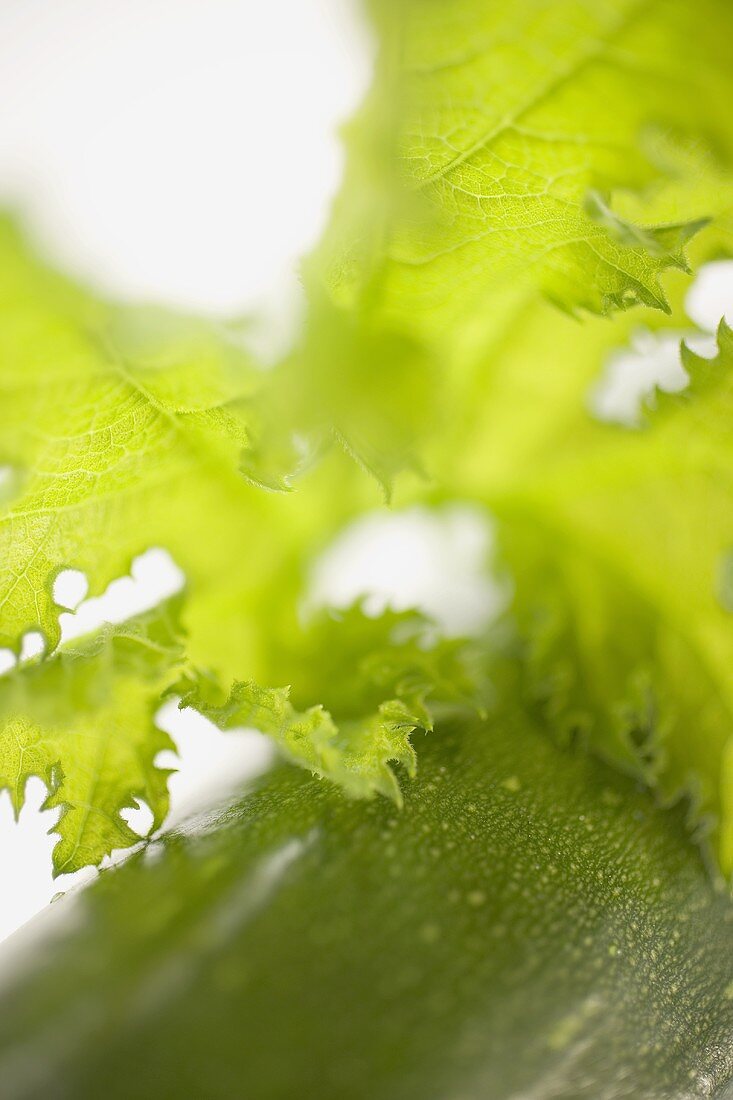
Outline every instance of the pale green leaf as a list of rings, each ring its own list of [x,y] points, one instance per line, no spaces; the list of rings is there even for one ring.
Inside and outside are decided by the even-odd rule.
[[[129,569],[132,558],[154,544],[177,551],[187,510],[217,475],[224,481],[244,442],[244,430],[229,399],[249,383],[241,354],[225,340],[171,318],[159,320],[169,330],[161,353],[159,328],[149,310],[141,317],[110,310],[49,271],[28,254],[15,231],[5,222],[0,229],[1,298],[0,303],[0,428],[4,460],[18,471],[18,490],[0,518],[0,643],[16,648],[24,631],[42,629],[51,649],[59,639],[58,612],[51,589],[56,573],[67,567],[86,572],[92,595]]]
[[[271,736],[286,758],[337,784],[350,796],[369,797],[378,792],[401,804],[402,794],[392,765],[401,765],[411,778],[416,772],[416,754],[410,739],[417,731],[432,732],[435,714],[482,712],[488,695],[480,648],[459,640],[443,641],[419,614],[387,611],[376,617],[367,616],[358,604],[341,613],[322,614],[292,642],[291,651],[280,654],[279,667],[292,675],[292,686],[273,689],[242,681],[235,682],[227,696],[212,679],[194,674],[177,686],[182,694],[181,706],[192,705],[222,729],[251,726]],[[300,708],[313,698],[321,702],[299,710],[291,701],[291,692]]]
[[[730,207],[733,124],[723,105],[733,96],[733,25],[727,0],[705,0],[702,11],[685,0],[661,4],[640,0],[564,0],[558,3],[524,0],[504,6],[467,0],[375,0],[370,4],[380,44],[375,82],[363,109],[347,130],[347,175],[323,243],[303,267],[310,308],[305,335],[287,369],[276,373],[263,413],[265,426],[246,463],[254,481],[286,489],[305,458],[334,438],[376,476],[389,499],[397,475],[404,471],[442,476],[442,466],[425,460],[437,437],[450,434],[477,394],[473,380],[504,339],[543,296],[573,315],[588,311],[606,315],[637,305],[669,312],[668,275],[687,268],[684,245],[708,221]]]
[[[544,295],[570,313],[644,305],[643,317],[680,299],[680,280],[659,282],[665,270],[686,268],[683,245],[709,214],[724,222],[730,199],[731,12],[723,0],[652,2],[648,0],[567,0],[551,5],[533,0],[502,8],[464,0],[372,4],[381,45],[374,91],[350,134],[347,179],[324,243],[304,269],[310,314],[292,355],[269,375],[256,371],[242,348],[242,327],[218,329],[151,311],[115,310],[52,274],[27,252],[7,225],[0,236],[0,461],[9,465],[0,518],[0,641],[17,649],[24,631],[41,628],[51,649],[60,635],[52,581],[61,568],[82,569],[94,594],[152,544],[168,549],[189,580],[184,620],[191,667],[211,669],[224,703],[235,678],[231,721],[263,700],[251,683],[294,683],[296,694],[267,696],[282,722],[308,731],[306,756],[351,729],[370,788],[399,741],[406,713],[385,716],[380,707],[397,705],[416,718],[413,704],[383,685],[366,703],[352,677],[354,697],[343,711],[328,700],[333,687],[315,662],[300,674],[294,657],[303,651],[297,608],[310,560],[339,526],[373,499],[343,464],[324,462],[296,495],[263,494],[254,486],[284,489],[335,440],[376,476],[388,496],[397,472],[422,472],[424,451],[439,482],[434,494],[477,498],[494,506],[519,550],[512,564],[520,599],[555,598],[534,566],[525,568],[523,545],[555,560],[560,544],[579,547],[565,556],[573,588],[599,544],[619,576],[636,649],[624,642],[623,707],[654,660],[643,622],[657,624],[686,608],[712,649],[706,618],[712,551],[723,560],[725,494],[701,494],[698,472],[690,478],[692,507],[678,526],[671,519],[669,483],[657,475],[679,440],[666,431],[661,443],[618,446],[606,429],[590,431],[571,370],[547,381],[553,355],[588,377],[599,363],[586,352],[616,343],[588,321],[589,339],[574,339],[569,320],[540,303]],[[719,715],[692,749],[684,704],[664,745],[683,757],[642,771],[671,792],[703,776],[702,808],[719,809],[718,777],[724,736]],[[704,550],[673,558],[662,583],[653,577],[655,516],[674,534],[707,526],[710,506],[717,510]],[[621,598],[592,581],[582,645],[597,665]],[[615,685],[592,694],[610,722],[617,709]],[[578,594],[560,595],[561,615],[571,615]],[[654,485],[650,501],[639,488],[638,466]],[[712,664],[722,669],[728,654],[722,642]],[[580,438],[565,449],[562,433],[578,429]],[[703,694],[707,681],[694,675],[689,690]],[[616,755],[613,734],[597,740]],[[675,683],[683,659],[666,666]]]
[[[167,549],[186,574],[190,592],[185,611],[189,650],[195,661],[231,676],[244,669],[259,677],[270,638],[257,635],[255,608],[268,607],[274,590],[282,597],[282,616],[271,614],[272,628],[294,620],[295,604],[284,597],[298,582],[304,548],[324,537],[375,492],[365,488],[343,489],[354,480],[346,463],[322,470],[317,487],[289,501],[253,489],[239,471],[248,442],[247,423],[263,381],[243,350],[241,327],[230,329],[153,310],[113,309],[50,271],[35,256],[7,222],[0,224],[0,462],[11,467],[12,475],[4,484],[0,526],[0,644],[17,650],[24,631],[41,629],[51,649],[59,640],[58,611],[52,582],[67,567],[85,572],[91,596],[128,571],[133,558],[153,546]],[[272,539],[280,539],[281,555],[272,556]]]
[[[176,748],[171,740],[153,721],[162,695],[180,673],[183,645],[175,603],[121,626],[104,628],[94,636],[61,648],[49,660],[24,663],[0,678],[0,789],[8,789],[16,814],[23,805],[26,782],[33,775],[43,780],[49,791],[44,808],[61,808],[54,831],[60,836],[53,853],[54,873],[60,874],[98,863],[115,848],[124,848],[140,839],[119,812],[144,800],[153,814],[153,828],[161,825],[168,811],[167,770],[156,766],[155,758],[161,750]]]
[[[478,353],[500,324],[509,297],[539,289],[564,309],[606,312],[638,303],[668,309],[660,276],[669,267],[684,267],[684,241],[718,205],[710,186],[723,167],[728,176],[733,145],[733,127],[726,106],[733,90],[732,12],[725,0],[651,2],[647,0],[563,0],[549,5],[540,0],[488,5],[471,0],[375,0],[371,5],[381,39],[375,88],[350,138],[353,164],[322,254],[331,293],[338,302],[363,300],[387,322],[438,347],[451,364],[461,355]],[[690,141],[697,147],[698,164],[693,170],[685,160]]]
[[[565,441],[539,465],[526,467],[523,482],[495,499],[502,526],[505,558],[515,579],[515,611],[530,640],[528,683],[563,737],[580,735],[599,750],[652,783],[666,799],[687,790],[696,805],[695,820],[711,828],[714,847],[726,874],[733,868],[733,807],[730,769],[733,746],[733,702],[729,675],[733,654],[730,613],[721,597],[721,573],[733,542],[729,431],[733,370],[731,331],[721,327],[718,358],[706,360],[684,353],[691,386],[680,395],[659,395],[646,427],[632,430],[587,422],[579,439]]]
[[[237,681],[233,686],[225,703],[218,706],[206,703],[198,691],[184,696],[184,703],[190,703],[221,728],[252,727],[270,735],[285,757],[307,768],[316,775],[334,780],[348,793],[357,797],[369,796],[377,791],[401,802],[400,790],[389,763],[399,761],[414,776],[416,759],[409,737],[417,728],[429,724],[424,715],[411,713],[399,700],[388,700],[381,704],[376,712],[351,722],[344,728],[337,727],[331,715],[319,704],[303,712],[296,711],[289,700],[289,688],[267,689],[250,682]]]

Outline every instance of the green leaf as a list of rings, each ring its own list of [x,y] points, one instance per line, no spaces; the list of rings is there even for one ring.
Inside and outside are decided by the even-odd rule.
[[[687,271],[685,245],[707,222],[730,209],[733,125],[722,105],[733,97],[732,15],[727,0],[705,0],[703,13],[686,0],[667,3],[521,0],[508,6],[465,0],[372,0],[379,50],[375,80],[365,106],[347,130],[347,174],[323,243],[303,267],[309,307],[306,331],[287,368],[277,372],[262,410],[263,427],[245,467],[258,483],[284,489],[312,455],[333,438],[376,476],[389,500],[401,472],[442,476],[444,465],[426,460],[437,436],[450,435],[472,401],[483,402],[473,375],[541,295],[574,316],[585,310],[606,315],[636,305],[669,312],[666,272]]]
[[[0,521],[0,645],[18,650],[24,631],[41,629],[51,650],[59,640],[59,606],[52,595],[55,576],[66,567],[84,571],[92,596],[130,569],[131,560],[154,545],[165,548],[185,572],[189,590],[184,616],[191,658],[230,677],[245,669],[254,677],[266,672],[265,654],[275,632],[292,630],[296,600],[286,598],[299,585],[304,550],[334,529],[366,499],[347,465],[329,466],[310,481],[313,488],[289,500],[255,490],[238,471],[249,439],[247,428],[264,379],[242,349],[241,331],[149,309],[113,309],[49,270],[32,254],[10,224],[0,224],[0,462],[11,467],[14,476],[4,485]],[[268,635],[259,632],[265,607],[272,627]],[[273,593],[278,592],[281,610],[273,611]],[[273,540],[281,544],[281,554],[272,556]]]
[[[2,484],[0,519],[0,644],[18,650],[25,630],[42,629],[50,652],[60,639],[59,612],[53,590],[55,577],[66,567],[84,571],[92,596],[129,567],[132,559],[154,545],[166,548],[186,571],[187,591],[181,630],[160,650],[141,642],[128,653],[127,632],[139,629],[133,623],[60,651],[51,659],[21,668],[0,682],[0,787],[9,787],[17,813],[29,774],[39,775],[49,788],[48,806],[63,806],[54,863],[56,872],[76,869],[138,839],[118,812],[143,797],[160,826],[167,810],[166,773],[153,765],[158,750],[171,744],[151,721],[162,694],[180,675],[183,643],[190,662],[214,670],[227,685],[235,675],[257,676],[266,683],[281,640],[297,630],[296,602],[310,549],[364,502],[348,464],[325,466],[298,499],[284,499],[254,490],[239,473],[248,410],[262,380],[242,352],[240,333],[152,309],[115,310],[51,272],[31,254],[9,222],[0,223],[0,462],[12,471]]]
[[[354,802],[296,770],[280,769],[239,802],[172,832],[102,877],[83,894],[58,905],[59,924],[45,940],[37,933],[27,954],[19,938],[8,956],[0,996],[0,1071],[8,1100],[39,1095],[129,1097],[200,1095],[212,1098],[312,1095],[337,1100],[446,1096],[661,1100],[726,1094],[733,1013],[733,929],[731,903],[715,891],[694,847],[687,840],[681,812],[660,811],[633,783],[588,757],[560,752],[516,705],[512,682],[488,723],[443,725],[424,743],[419,777],[407,787],[402,812],[385,800]]]
[[[187,512],[214,477],[225,478],[245,440],[244,429],[230,400],[248,383],[243,357],[234,346],[185,321],[147,311],[116,313],[46,269],[27,253],[16,232],[5,222],[0,229],[0,268],[3,277],[0,304],[0,428],[4,460],[18,471],[18,491],[0,518],[0,644],[16,649],[25,630],[41,629],[52,649],[59,640],[58,609],[51,590],[56,573],[67,567],[85,571],[93,594],[129,569],[132,558],[152,545],[167,545],[174,553],[180,544]]]
[[[526,685],[560,740],[577,737],[647,782],[666,800],[685,790],[693,799],[692,823],[704,833],[726,875],[733,867],[733,819],[730,790],[731,713],[727,670],[731,658],[724,586],[726,564],[731,545],[729,456],[730,344],[727,330],[721,330],[721,354],[711,362],[684,353],[692,384],[680,395],[654,394],[643,411],[644,426],[636,431],[600,423],[589,414],[589,397],[611,358],[629,347],[638,329],[667,338],[695,332],[684,311],[685,276],[677,272],[669,281],[671,315],[644,308],[606,320],[586,316],[582,324],[521,293],[516,296],[487,358],[456,385],[447,418],[452,428],[432,444],[431,466],[444,472],[444,485],[433,497],[469,497],[488,504],[497,518],[501,557],[515,593],[513,610],[529,648]],[[730,184],[720,180],[715,201],[721,216],[712,232],[692,245],[695,265],[731,253]]]
[[[469,0],[373,0],[371,5],[381,41],[376,83],[364,112],[350,132],[351,169],[321,254],[330,291],[338,302],[366,301],[378,315],[412,336],[436,344],[450,363],[481,352],[497,329],[513,296],[539,290],[567,311],[607,312],[637,304],[669,309],[660,277],[668,268],[685,268],[683,245],[720,203],[711,186],[724,166],[729,186],[733,128],[723,107],[733,91],[730,6],[723,0],[705,0],[701,9],[685,0],[660,5],[642,0],[566,0],[548,5],[540,0],[519,0],[508,7]],[[690,164],[689,145],[697,146],[697,167]]]
[[[292,481],[331,445],[337,444],[379,483],[386,501],[390,501],[396,475],[405,470],[423,476],[419,453],[426,426],[434,421],[433,402],[438,367],[420,344],[394,328],[380,323],[368,309],[341,309],[325,299],[321,291],[314,289],[305,329],[291,356],[272,372],[254,410],[256,426],[255,437],[243,454],[243,471],[256,484],[283,491],[292,488]]]
[[[729,468],[733,349],[730,330],[721,326],[717,359],[704,360],[686,350],[683,359],[692,381],[680,395],[659,394],[644,429],[634,431],[588,422],[582,440],[561,447],[496,505],[503,520],[504,553],[515,578],[515,612],[529,640],[528,684],[562,738],[579,735],[600,751],[654,785],[665,798],[675,798],[683,789],[693,797],[695,822],[712,831],[712,843],[725,874],[733,869],[733,797],[730,770],[733,730],[733,703],[728,676],[733,654],[729,613],[720,595],[720,576],[733,541]]]
[[[585,422],[571,370],[548,380],[550,357],[561,356],[586,379],[597,364],[587,353],[620,338],[599,336],[599,321],[588,322],[588,343],[543,297],[573,315],[585,309],[603,314],[641,303],[644,318],[679,301],[682,275],[687,241],[710,214],[718,220],[706,239],[719,243],[730,206],[732,13],[724,0],[656,4],[643,0],[527,0],[503,9],[469,0],[375,0],[372,6],[381,45],[375,87],[349,138],[347,179],[323,245],[304,267],[309,316],[292,354],[270,373],[257,371],[243,350],[242,326],[218,328],[154,311],[114,309],[48,271],[5,225],[0,235],[0,462],[9,466],[0,513],[0,643],[18,649],[24,631],[41,628],[51,650],[60,637],[53,579],[64,568],[82,569],[96,594],[148,546],[164,546],[184,570],[189,587],[184,616],[189,667],[207,669],[224,690],[210,705],[226,725],[266,703],[290,752],[325,774],[342,773],[366,790],[391,786],[390,758],[411,759],[405,730],[430,724],[420,708],[386,681],[377,690],[362,665],[357,676],[324,677],[326,645],[299,671],[304,642],[297,613],[311,559],[343,523],[373,500],[345,465],[327,459],[309,474],[298,494],[262,493],[257,487],[284,489],[335,441],[376,476],[387,496],[399,471],[433,469],[441,476],[432,496],[477,497],[495,507],[516,547],[517,610],[558,599],[562,642],[548,644],[578,679],[587,656],[606,676],[603,647],[609,644],[608,682],[584,682],[582,708],[603,708],[596,743],[669,794],[701,782],[700,808],[727,819],[720,779],[727,745],[726,691],[717,681],[728,658],[727,639],[706,601],[729,549],[727,526],[717,512],[700,557],[681,551],[657,585],[651,517],[661,515],[675,537],[692,525],[707,529],[709,502],[725,516],[725,493],[701,493],[698,474],[679,526],[671,521],[669,482],[657,474],[687,438],[682,429],[658,445],[622,446]],[[648,667],[677,683],[681,668],[695,669],[683,705],[673,697],[654,737],[653,761],[636,728],[649,719]],[[715,690],[694,746],[686,732],[713,682]],[[656,657],[657,631],[671,620],[675,657]],[[538,568],[551,572],[560,543],[569,577],[546,585]],[[291,682],[293,700],[251,686]],[[552,706],[560,713],[579,708],[552,686]],[[607,643],[615,611],[623,607],[624,631]],[[352,697],[329,701],[340,677]],[[576,429],[571,448],[552,447]],[[692,607],[693,633],[681,620]],[[605,562],[590,561],[600,543]]]
[[[263,688],[254,683],[238,681],[233,686],[225,703],[218,706],[207,704],[197,689],[183,697],[183,703],[192,705],[222,729],[253,727],[271,736],[284,755],[320,776],[332,779],[348,793],[358,797],[370,796],[377,791],[400,802],[400,789],[388,763],[399,762],[413,776],[416,769],[416,757],[409,738],[417,728],[429,726],[429,720],[423,713],[415,714],[398,700],[387,700],[381,704],[376,712],[339,729],[328,711],[318,704],[303,712],[297,712],[290,702],[288,688]]]
[[[416,755],[410,739],[416,731],[431,732],[435,714],[481,712],[487,693],[479,648],[461,640],[441,640],[423,617],[413,612],[397,613],[389,610],[376,617],[367,616],[358,604],[341,613],[322,614],[298,637],[291,653],[281,655],[281,667],[291,667],[296,699],[303,706],[309,696],[328,702],[329,711],[320,703],[298,711],[290,701],[291,688],[264,688],[253,682],[236,681],[226,698],[217,683],[204,676],[192,674],[175,688],[182,693],[181,706],[193,706],[220,728],[253,727],[271,736],[286,758],[339,785],[348,795],[367,798],[378,792],[401,804],[402,794],[391,764],[400,764],[411,778],[416,772]]]
[[[170,738],[153,723],[162,693],[175,681],[183,652],[176,602],[120,626],[104,628],[93,636],[61,648],[49,660],[24,663],[0,679],[0,789],[8,789],[16,815],[23,805],[26,782],[33,775],[43,780],[49,792],[43,808],[61,808],[60,818],[52,830],[60,836],[52,854],[55,875],[98,863],[115,848],[126,848],[140,839],[119,813],[144,799],[153,814],[153,828],[160,828],[168,811],[167,770],[156,766],[155,758],[161,750],[176,748]]]

